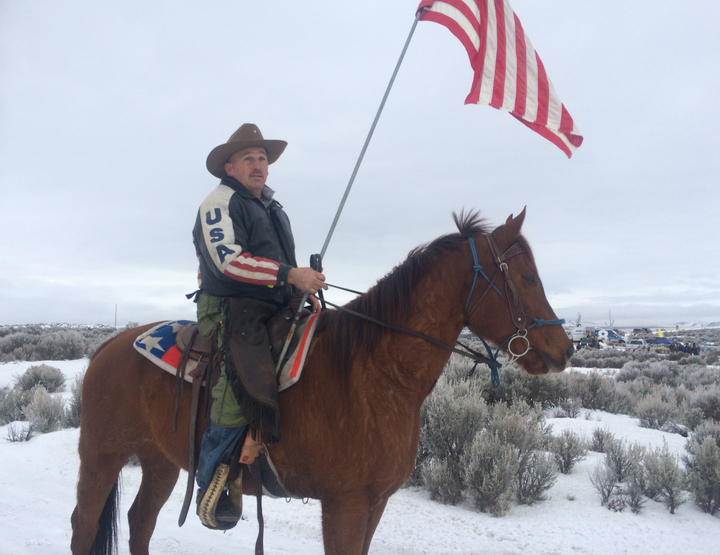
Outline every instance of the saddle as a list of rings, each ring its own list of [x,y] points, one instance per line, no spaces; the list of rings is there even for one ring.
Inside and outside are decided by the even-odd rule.
[[[202,336],[197,332],[197,323],[191,323],[184,326],[176,335],[176,345],[185,358],[197,361],[201,361],[213,356],[213,337]],[[274,362],[277,364],[279,357],[291,327],[296,310],[289,306],[284,308],[268,322],[267,327]],[[286,356],[294,351],[300,339],[299,335],[295,333],[290,343]],[[310,310],[303,309],[300,320],[310,315]]]
[[[199,361],[204,357],[211,356],[213,350],[212,348],[213,344],[212,337],[206,337],[199,334],[197,330],[198,327],[196,323],[190,323],[181,328],[176,337],[176,345],[181,352],[185,354],[185,350],[189,345],[188,358]]]

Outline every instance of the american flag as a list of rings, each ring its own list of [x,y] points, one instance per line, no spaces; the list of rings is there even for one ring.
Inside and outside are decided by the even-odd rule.
[[[535,51],[520,22],[507,0],[422,0],[417,11],[424,10],[419,19],[439,23],[447,27],[461,42],[466,48],[475,74],[471,91],[465,101],[466,104],[484,104],[510,113],[526,125],[556,145],[570,157],[582,143],[583,138],[569,113],[559,99],[539,57]]]

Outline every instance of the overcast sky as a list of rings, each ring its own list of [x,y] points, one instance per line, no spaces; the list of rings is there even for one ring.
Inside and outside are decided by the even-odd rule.
[[[183,296],[196,288],[196,263],[191,231],[199,204],[218,181],[205,170],[206,155],[245,122],[257,123],[266,138],[288,140],[287,151],[271,168],[268,182],[292,219],[300,264],[321,247],[414,18],[418,0],[367,0],[361,4],[326,0],[212,1],[0,0],[0,324],[67,322],[113,324],[117,324],[195,317],[195,306]],[[473,77],[464,47],[447,29],[433,22],[420,22],[323,263],[328,282],[364,291],[401,261],[411,248],[454,230],[450,212],[475,207],[496,226],[528,205],[524,233],[532,244],[548,298],[560,317],[603,324],[611,311],[616,325],[720,321],[719,174],[720,4],[715,0],[676,1],[658,0],[512,0],[514,8],[562,100],[586,139],[570,161],[559,149],[506,114],[488,107],[463,104]],[[327,299],[343,302],[349,298],[332,292]]]

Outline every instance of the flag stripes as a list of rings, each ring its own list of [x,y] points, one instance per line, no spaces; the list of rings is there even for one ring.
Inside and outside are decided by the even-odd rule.
[[[253,257],[248,253],[242,253],[236,259],[229,263],[224,273],[229,277],[248,283],[273,286],[277,284],[277,274],[280,266],[277,262],[261,257]]]
[[[423,0],[417,10],[424,10],[419,19],[439,23],[447,27],[461,42],[467,51],[475,75],[470,93],[465,100],[465,104],[483,104],[510,113],[526,125],[561,148],[569,157],[580,145],[583,139],[571,116],[559,99],[540,59],[535,51],[520,22],[507,0]]]

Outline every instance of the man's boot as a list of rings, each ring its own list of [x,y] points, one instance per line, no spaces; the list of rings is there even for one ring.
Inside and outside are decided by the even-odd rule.
[[[202,490],[198,490],[198,515],[203,525],[212,529],[226,530],[234,527],[240,519],[242,506],[241,503],[239,508],[231,501],[229,494],[224,490],[229,471],[229,465],[225,464],[220,464],[217,468],[212,480],[209,488],[203,492]]]

